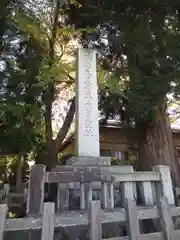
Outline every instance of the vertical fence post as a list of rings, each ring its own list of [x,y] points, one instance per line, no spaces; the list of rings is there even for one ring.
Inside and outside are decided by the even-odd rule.
[[[174,229],[171,215],[169,209],[168,201],[166,197],[162,197],[160,200],[159,208],[160,210],[160,216],[162,228],[164,235],[164,236],[166,240],[171,240],[172,238],[172,234]]]
[[[58,186],[57,201],[57,211],[59,212],[63,212],[64,210],[68,210],[69,208],[69,184],[65,183],[59,183]]]
[[[0,240],[3,240],[4,227],[6,218],[7,209],[7,205],[5,204],[1,204],[0,207]]]
[[[106,182],[103,182],[101,185],[101,191],[102,205],[103,209],[107,209],[108,207],[108,187]]]
[[[161,200],[159,199],[163,196],[167,197],[168,203],[172,205],[176,204],[175,203],[173,190],[171,177],[170,170],[168,166],[160,165],[159,166],[155,166],[152,171],[159,172],[161,180],[160,179],[160,183],[157,183],[156,186],[156,196],[157,202]]]
[[[91,200],[92,201],[93,190],[92,189],[92,183],[90,183],[92,182],[88,183],[88,190],[87,195],[88,205]],[[88,208],[89,206],[86,207]]]
[[[109,201],[109,209],[113,210],[114,208],[114,185],[115,184],[111,183],[109,185],[109,193],[110,191],[109,196],[110,196]]]
[[[121,183],[120,184],[121,194],[121,198],[123,207],[127,206],[126,205],[126,199],[130,199],[135,200],[133,199],[137,197],[136,188],[136,183],[134,182],[123,182]],[[128,166],[128,170],[126,170],[126,173],[134,172],[134,170],[133,166]]]
[[[54,228],[55,212],[55,204],[51,202],[46,202],[48,203],[44,203],[44,210],[42,224],[42,233],[41,240],[53,240],[54,238]]]
[[[46,167],[43,165],[34,165],[32,168],[30,175],[30,177],[28,189],[27,208],[27,214],[30,215],[38,215],[43,213],[44,192],[45,176]]]
[[[83,182],[81,182],[80,185],[80,210],[84,211],[85,207],[85,187]]]
[[[122,203],[125,208],[126,205],[126,199],[129,199],[134,200],[134,187],[132,182],[123,182],[121,183],[122,197]]]
[[[5,192],[4,197],[2,201],[3,204],[8,204],[8,199],[10,187],[9,184],[4,184],[4,194]]]
[[[102,231],[101,214],[101,206],[100,201],[90,201],[89,204],[88,214],[89,230],[89,240],[102,240]]]
[[[153,205],[154,204],[153,193],[152,183],[147,181],[143,182],[141,182],[139,183],[140,191],[140,196],[142,199],[143,203],[147,206]]]
[[[127,222],[127,227],[129,238],[131,240],[140,240],[140,229],[138,215],[137,206],[135,201],[131,199],[127,199],[126,202],[126,206]]]

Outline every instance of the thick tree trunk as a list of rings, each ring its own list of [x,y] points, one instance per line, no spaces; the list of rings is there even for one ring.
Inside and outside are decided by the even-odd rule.
[[[46,164],[49,169],[56,166],[58,163],[58,157],[59,149],[65,138],[68,132],[73,120],[75,111],[75,98],[73,98],[71,102],[71,104],[63,124],[57,135],[56,139],[54,141],[53,138],[52,123],[51,119],[52,113],[51,114],[52,108],[51,104],[47,104],[46,109],[45,116],[46,136],[46,137],[47,157],[45,158],[47,159]]]
[[[67,134],[72,123],[74,117],[75,109],[75,98],[73,98],[71,102],[71,104],[66,116],[66,117],[62,126],[57,135],[56,139],[54,140],[53,140],[51,148],[52,160],[49,164],[50,164],[50,168],[55,167],[58,163],[58,157],[59,149]],[[57,184],[51,184],[49,191],[49,198],[48,196],[49,201],[56,201],[57,188]],[[50,147],[49,150],[50,152]]]
[[[71,100],[71,104],[66,116],[66,117],[62,126],[58,133],[56,138],[55,141],[55,146],[57,150],[57,152],[60,148],[68,132],[73,120],[75,112],[75,97]]]
[[[155,123],[151,123],[153,124],[145,127],[139,126],[139,130],[140,134],[139,139],[139,162],[141,170],[151,170],[153,166],[158,165],[168,165],[170,168],[174,185],[180,186],[180,167],[177,160],[175,156],[175,151],[173,139],[167,112],[166,111],[166,106],[165,101],[157,107],[156,110],[156,118]]]
[[[138,148],[139,152],[139,166],[141,170],[151,170],[153,166],[158,165],[166,165],[170,167],[173,183],[173,184],[180,187],[180,167],[177,160],[175,156],[175,151],[173,139],[169,121],[168,115],[166,111],[167,109],[166,105],[165,96],[163,101],[163,94],[162,96],[162,102],[157,103],[155,121],[151,123],[140,123],[136,122],[136,126],[138,131],[139,137],[139,144]],[[143,78],[144,74],[137,64],[138,60],[138,55],[131,48],[128,53],[128,70],[130,78],[131,84],[135,85],[138,80]]]
[[[56,143],[53,139],[52,119],[52,105],[54,97],[55,91],[55,83],[52,78],[52,82],[48,84],[48,86],[44,93],[44,101],[46,109],[45,112],[45,119],[46,137],[46,141],[47,155],[46,164],[49,169],[50,169],[58,163],[58,151]],[[60,0],[56,0],[53,16],[53,23],[52,27],[51,36],[49,39],[49,58],[50,60],[49,63],[50,68],[54,62],[55,58],[55,46],[56,42],[57,32],[59,26],[58,17],[59,19],[61,1]]]
[[[20,158],[19,163],[17,166],[16,179],[16,191],[19,192],[21,191],[22,181],[22,161]]]
[[[46,152],[47,150],[46,157],[46,164],[48,168],[49,169],[50,169],[55,165],[56,165],[58,161],[58,157],[53,138],[52,121],[52,117],[51,119],[52,113],[52,104],[50,100],[46,105],[45,115],[45,119],[46,137]]]

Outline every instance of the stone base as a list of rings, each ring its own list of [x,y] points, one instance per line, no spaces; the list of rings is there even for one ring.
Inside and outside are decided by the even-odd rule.
[[[71,165],[82,166],[86,165],[87,166],[110,166],[111,164],[111,158],[109,157],[88,157],[82,156],[78,156],[76,157],[71,157],[71,158],[67,160],[66,165]]]
[[[100,168],[108,168],[108,169],[114,177],[119,175],[120,174],[132,172],[134,171],[133,166],[129,165],[117,166],[111,166],[111,158],[109,157],[90,157],[78,156],[76,157],[71,157],[66,163],[66,165],[81,166],[85,166],[90,167],[97,166]],[[71,200],[70,205],[72,209],[79,209],[80,197],[80,191],[79,193],[80,188],[80,184],[78,183],[72,183],[70,186],[71,196]],[[121,202],[120,185],[119,181],[118,183],[114,183],[114,196],[115,206],[119,206]],[[99,200],[101,195],[101,183],[94,183],[92,184],[93,192],[93,199],[95,200]],[[87,206],[87,192],[85,193],[86,203],[86,208]]]
[[[92,157],[79,156],[75,157],[71,157],[71,158],[67,160],[66,165],[81,166],[85,166],[90,167],[97,166],[101,167],[105,166],[110,167],[111,165],[111,158],[109,157]],[[70,205],[73,210],[73,208],[75,209],[78,205],[78,209],[80,206],[77,204],[80,203],[80,194],[79,196],[80,184],[78,183],[71,183],[70,187],[71,189],[71,200]],[[94,183],[92,184],[93,192],[93,199],[98,199],[100,194],[101,184],[102,183]],[[88,207],[88,203],[87,198],[88,198],[87,194],[88,190],[87,186],[85,184],[85,196],[86,208]],[[97,190],[94,192],[95,188]]]

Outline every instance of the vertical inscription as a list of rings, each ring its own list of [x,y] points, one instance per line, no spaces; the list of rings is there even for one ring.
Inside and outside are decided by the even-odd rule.
[[[93,99],[92,90],[93,89],[92,82],[92,71],[91,73],[92,67],[92,62],[91,55],[88,50],[85,52],[84,53],[84,64],[83,62],[84,68],[84,98],[85,104],[84,102],[85,110],[85,117],[84,122],[85,120],[84,129],[84,136],[94,136],[93,131],[93,125],[92,127],[93,121],[92,119],[93,115],[92,103]]]
[[[77,82],[76,94],[77,98],[76,99],[76,134],[77,136],[76,147],[78,155],[83,156],[99,156],[99,138],[98,115],[98,105],[97,84],[96,61],[96,54],[94,50],[90,49],[79,48],[78,51],[77,65],[76,84]]]

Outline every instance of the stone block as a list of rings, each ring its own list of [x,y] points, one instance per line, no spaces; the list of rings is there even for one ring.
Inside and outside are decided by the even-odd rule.
[[[92,157],[79,156],[75,157],[71,157],[71,158],[67,160],[66,165],[71,165],[82,166],[86,165],[84,166],[106,166],[106,165],[110,166],[111,164],[111,158],[109,157]]]

